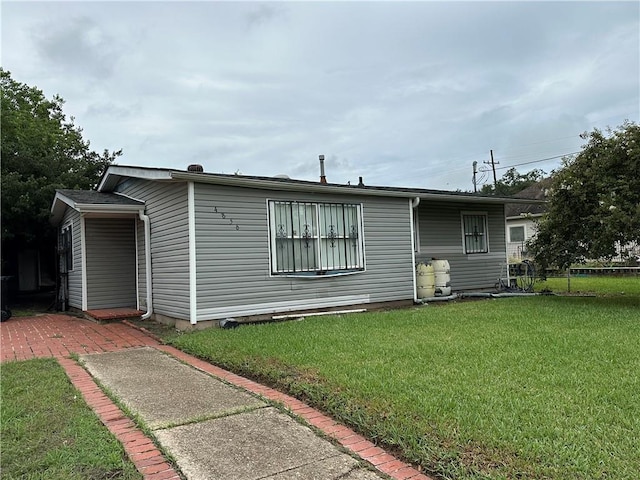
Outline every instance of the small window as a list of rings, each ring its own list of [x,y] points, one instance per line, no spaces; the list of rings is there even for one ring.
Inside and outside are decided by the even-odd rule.
[[[73,270],[73,249],[72,228],[72,224],[67,224],[62,228],[60,238],[60,266],[63,272],[65,271],[68,272]]]
[[[364,270],[364,248],[361,217],[361,206],[355,204],[321,203],[286,201],[269,201],[271,252],[271,274],[286,274],[317,275],[343,273]]]
[[[525,241],[525,227],[523,226],[513,226],[509,228],[509,236],[510,242],[514,243],[517,242],[521,243]]]
[[[487,224],[487,214],[463,214],[462,217],[464,245],[464,254],[488,253]]]

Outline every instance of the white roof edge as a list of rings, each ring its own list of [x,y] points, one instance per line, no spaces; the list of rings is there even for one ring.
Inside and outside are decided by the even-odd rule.
[[[96,212],[136,212],[146,207],[143,205],[125,205],[103,204],[76,204],[75,209],[81,213]]]
[[[525,220],[531,218],[543,217],[544,213],[523,213],[518,215],[513,216],[509,216],[505,217],[507,221],[508,220]]]
[[[188,172],[166,169],[157,169],[144,167],[110,165],[97,188],[97,191],[111,191],[122,177],[129,177],[152,180],[178,180],[212,184],[258,188],[269,190],[300,191],[315,193],[326,193],[404,198],[413,198],[417,196],[424,199],[431,199],[448,200],[458,202],[485,203],[503,204],[508,203],[545,203],[542,201],[537,201],[529,199],[477,196],[473,194],[463,194],[431,192],[419,192],[388,188],[383,189],[363,188],[352,186],[315,183],[311,182],[299,184],[261,178],[238,176],[221,176],[209,175],[197,172]]]
[[[326,184],[319,183],[315,184],[312,182],[302,184],[285,182],[283,181],[239,176],[227,177],[210,176],[199,173],[179,172],[172,172],[172,178],[182,180],[223,185],[238,186],[271,190],[296,191],[302,191],[314,193],[331,193],[354,194],[413,198],[417,195],[407,192],[360,189],[357,187]]]
[[[49,221],[51,224],[56,225],[61,221],[64,214],[64,210],[63,205],[66,205],[72,208],[76,208],[75,202],[60,192],[56,192],[51,208]]]
[[[314,183],[299,184],[267,179],[238,176],[228,177],[209,176],[201,173],[196,173],[172,171],[172,178],[188,181],[226,185],[259,188],[271,190],[301,191],[315,193],[328,193],[375,196],[403,198],[412,198],[419,197],[425,199],[429,198],[461,202],[484,203],[496,203],[500,204],[511,203],[544,203],[530,200],[499,197],[476,196],[472,194],[462,194],[430,192],[420,192],[388,189],[380,190],[348,186]]]
[[[160,169],[125,166],[110,165],[104,174],[97,188],[97,192],[101,192],[108,187],[114,188],[120,177],[129,177],[153,180],[172,180],[172,172],[168,170]]]
[[[137,205],[101,204],[83,204],[75,202],[60,192],[56,192],[51,209],[50,223],[57,225],[61,221],[64,214],[64,205],[72,208],[80,213],[135,213],[145,208],[145,204]]]
[[[57,191],[52,204],[51,211],[53,214],[53,211],[56,206],[57,201],[60,201],[64,203],[73,208],[75,208],[75,202],[71,199],[63,194],[61,192]]]

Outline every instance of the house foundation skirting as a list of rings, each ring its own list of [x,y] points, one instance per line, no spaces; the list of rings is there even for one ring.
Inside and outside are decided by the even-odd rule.
[[[151,317],[157,322],[172,326],[179,330],[200,330],[219,326],[219,321],[232,316],[209,320],[199,321],[194,325],[185,319],[180,319],[156,313]],[[286,311],[291,314],[300,314],[320,312],[329,312],[343,310],[347,307],[359,308],[363,308],[363,304],[351,304],[347,305],[332,305],[331,307],[317,308],[300,308]],[[408,307],[413,305],[413,299],[400,300],[384,302],[368,303],[364,308],[371,310]],[[269,321],[279,321],[271,318],[281,312],[270,312],[268,313],[252,315],[234,315],[233,318],[239,323],[253,323]]]

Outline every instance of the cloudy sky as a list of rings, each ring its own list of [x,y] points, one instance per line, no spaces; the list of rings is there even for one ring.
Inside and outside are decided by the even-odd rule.
[[[356,182],[362,175],[366,184],[472,190],[472,161],[484,169],[493,149],[499,176],[514,164],[521,173],[537,167],[548,172],[561,164],[558,157],[581,149],[580,132],[640,119],[640,3],[636,2],[216,2],[2,2],[2,67],[16,80],[42,89],[48,98],[58,93],[66,100],[65,113],[74,116],[95,151],[124,149],[119,164],[184,168],[191,163],[201,163],[206,171],[252,175],[286,174],[295,179],[318,179],[318,154],[325,154],[329,182]]]

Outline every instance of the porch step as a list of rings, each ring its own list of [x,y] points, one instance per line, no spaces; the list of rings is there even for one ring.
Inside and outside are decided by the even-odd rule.
[[[87,319],[95,321],[99,323],[106,323],[115,322],[127,319],[139,319],[145,312],[136,309],[128,308],[112,308],[110,309],[103,309],[87,310],[83,312],[84,315]]]

